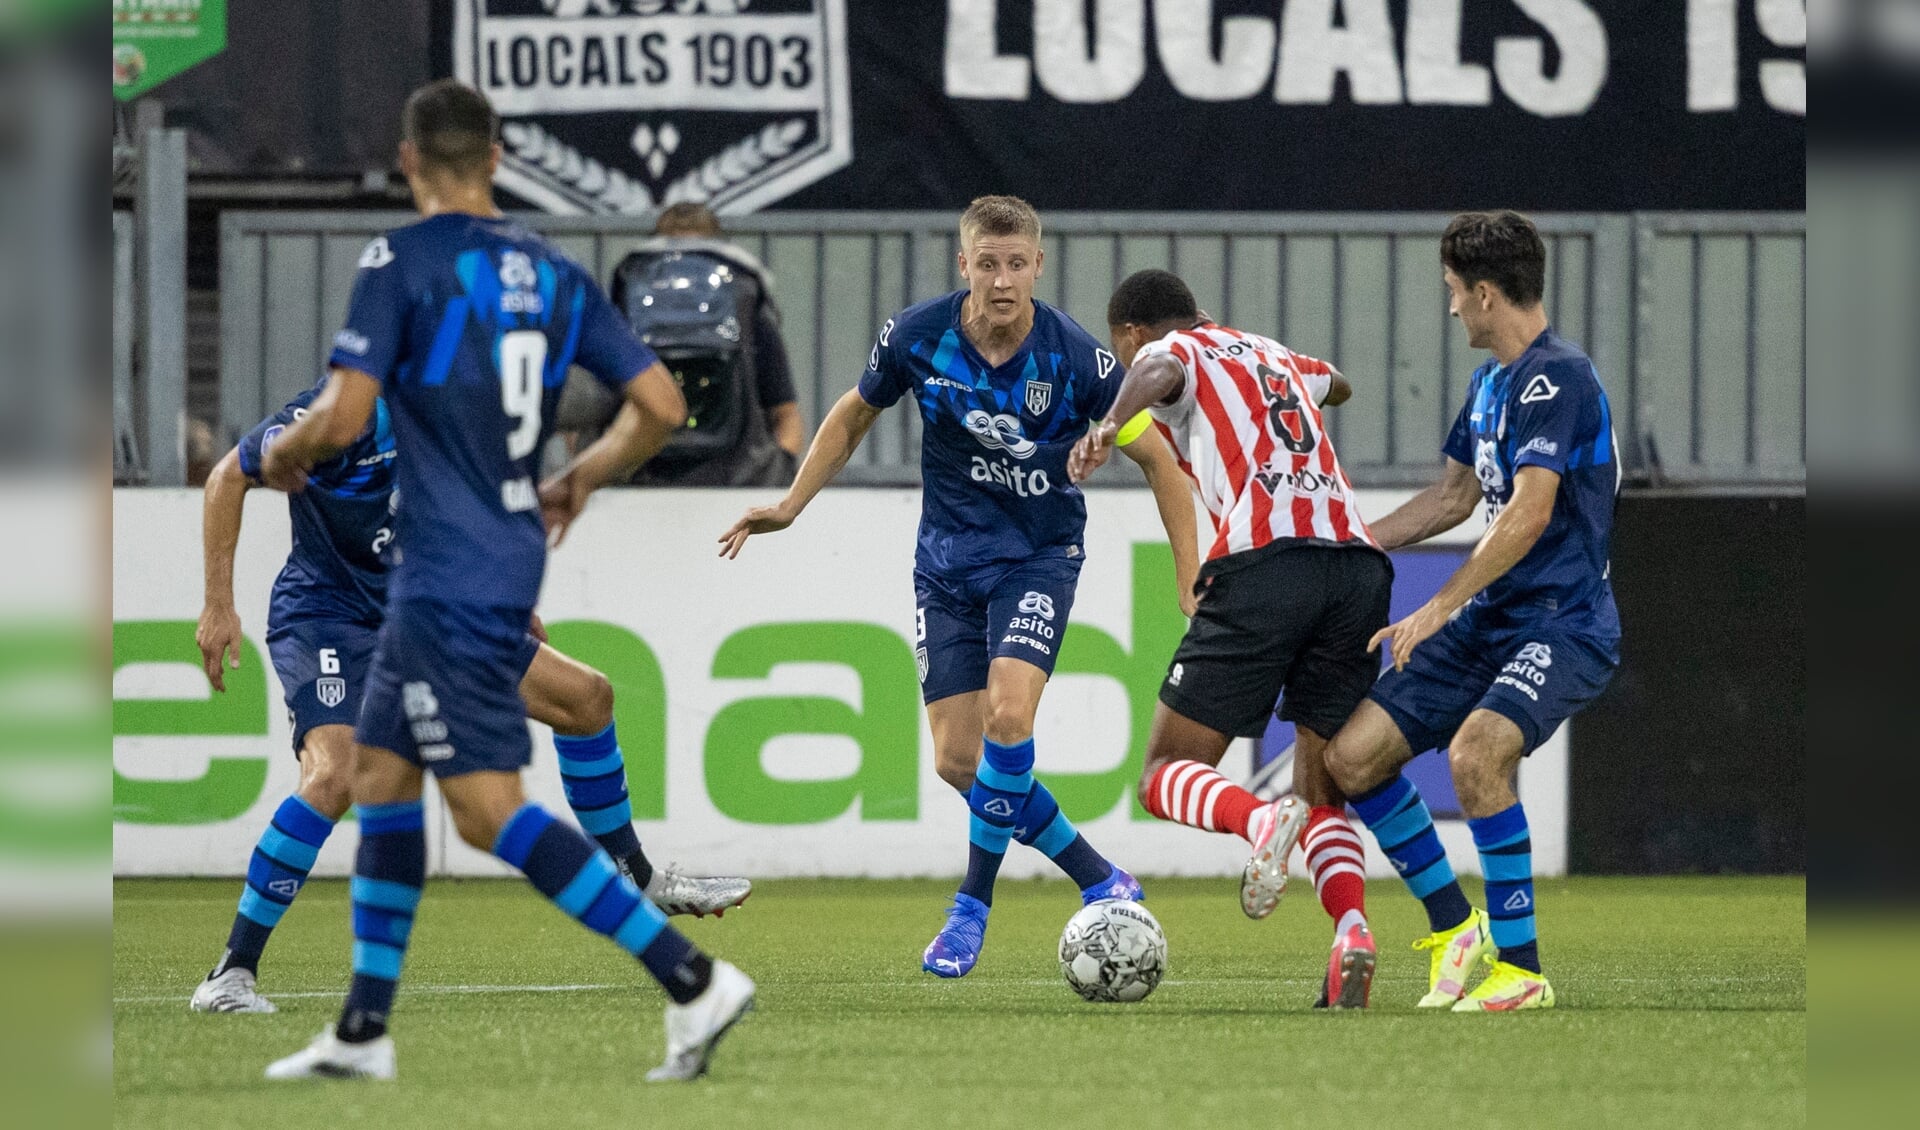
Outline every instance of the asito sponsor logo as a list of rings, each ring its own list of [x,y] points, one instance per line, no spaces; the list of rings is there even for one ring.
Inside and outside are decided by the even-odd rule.
[[[451,42],[454,76],[486,92],[501,116],[504,156],[496,179],[501,186],[550,212],[573,214],[641,214],[681,200],[704,203],[722,212],[746,212],[773,202],[850,163],[852,147],[844,0],[540,0],[537,12],[524,0],[455,0]]]

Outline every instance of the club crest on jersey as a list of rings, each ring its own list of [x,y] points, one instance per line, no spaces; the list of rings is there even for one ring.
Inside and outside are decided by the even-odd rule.
[[[1052,403],[1052,384],[1046,381],[1030,379],[1024,382],[1024,403],[1028,412],[1036,416],[1043,415]]]
[[[538,0],[454,0],[448,41],[455,77],[485,92],[501,117],[503,154],[495,182],[539,208],[561,214],[644,214],[676,202],[698,202],[723,211],[750,211],[777,201],[850,163],[853,155],[845,0]]]
[[[323,706],[330,708],[336,707],[344,701],[346,694],[346,685],[343,677],[320,677],[315,684],[316,697]]]

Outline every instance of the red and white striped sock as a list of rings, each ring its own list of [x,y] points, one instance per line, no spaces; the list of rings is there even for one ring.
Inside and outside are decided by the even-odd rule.
[[[1225,831],[1247,838],[1250,815],[1264,804],[1257,797],[1229,780],[1213,768],[1197,761],[1181,760],[1162,765],[1149,780],[1145,801],[1148,811],[1158,818],[1210,831]]]
[[[1310,810],[1308,826],[1300,841],[1312,875],[1315,888],[1325,910],[1336,922],[1336,934],[1342,934],[1354,924],[1365,921],[1365,860],[1363,844],[1341,808],[1321,805]]]

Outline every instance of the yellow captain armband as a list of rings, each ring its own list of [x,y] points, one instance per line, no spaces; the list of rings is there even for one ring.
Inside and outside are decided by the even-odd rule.
[[[1126,446],[1138,439],[1153,423],[1149,411],[1141,410],[1116,433],[1116,446]]]

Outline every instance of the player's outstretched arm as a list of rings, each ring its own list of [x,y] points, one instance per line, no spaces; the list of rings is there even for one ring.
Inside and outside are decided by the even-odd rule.
[[[1150,407],[1169,403],[1182,391],[1186,376],[1180,364],[1170,356],[1156,355],[1138,361],[1127,373],[1119,393],[1110,411],[1075,447],[1069,458],[1069,476],[1076,483],[1084,481],[1110,458],[1114,446],[1121,442],[1121,433],[1138,427],[1145,431],[1145,423],[1135,424],[1136,418]]]
[[[372,417],[381,389],[380,381],[367,373],[335,366],[331,369],[328,384],[309,406],[305,415],[295,420],[262,455],[261,478],[268,486],[294,494],[305,489],[308,473],[315,464],[340,452],[359,437]]]
[[[687,418],[687,404],[676,382],[663,364],[655,362],[626,383],[624,404],[606,431],[567,465],[541,485],[540,496],[550,544],[557,547],[592,492],[611,482],[624,481],[661,449]]]
[[[214,690],[224,692],[224,669],[239,667],[242,627],[233,599],[233,565],[243,519],[245,497],[252,484],[241,467],[239,449],[232,449],[215,465],[206,481],[203,494],[203,556],[204,588],[203,607],[196,630],[196,642],[203,658],[203,668]]]
[[[1369,652],[1386,640],[1392,640],[1391,655],[1396,669],[1403,669],[1415,647],[1438,631],[1460,607],[1519,563],[1531,550],[1550,523],[1561,475],[1545,467],[1526,465],[1516,473],[1512,497],[1484,533],[1467,560],[1427,603],[1403,620],[1380,630],[1369,643]]]
[[[786,496],[774,506],[752,508],[719,537],[720,555],[729,559],[736,557],[748,538],[754,534],[776,532],[790,526],[818,493],[839,474],[883,410],[868,403],[856,387],[842,396],[824,418]]]
[[[1120,446],[1120,450],[1141,467],[1151,489],[1174,556],[1179,602],[1183,613],[1191,618],[1197,607],[1197,598],[1194,593],[1199,567],[1198,536],[1190,482],[1181,470],[1171,450],[1158,431],[1149,427],[1131,442]]]
[[[1430,486],[1384,517],[1368,525],[1381,548],[1389,551],[1423,541],[1453,528],[1471,516],[1480,499],[1479,481],[1471,467],[1449,458],[1440,481]]]

